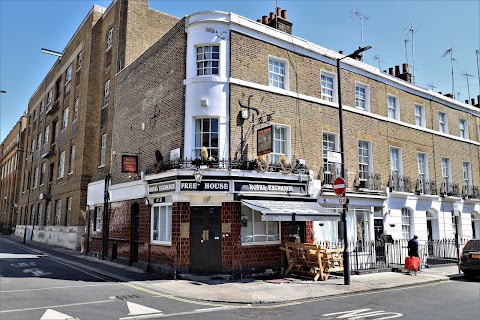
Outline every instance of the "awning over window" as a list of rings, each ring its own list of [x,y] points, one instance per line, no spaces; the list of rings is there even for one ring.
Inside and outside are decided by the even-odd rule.
[[[254,210],[261,212],[263,221],[340,221],[340,213],[337,213],[334,208],[323,208],[316,202],[288,201],[251,200],[240,200],[245,205]]]

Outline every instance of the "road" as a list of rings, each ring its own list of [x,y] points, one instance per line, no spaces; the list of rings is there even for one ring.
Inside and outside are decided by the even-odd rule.
[[[73,319],[86,320],[113,319],[117,320],[144,319],[230,319],[302,319],[326,320],[337,319],[412,319],[435,320],[449,319],[478,320],[480,312],[480,281],[467,282],[464,278],[412,287],[402,288],[303,301],[268,305],[239,305],[220,303],[211,303],[185,299],[154,291],[148,281],[116,282],[47,255],[39,255],[15,245],[0,240],[0,319],[5,320],[60,320]]]

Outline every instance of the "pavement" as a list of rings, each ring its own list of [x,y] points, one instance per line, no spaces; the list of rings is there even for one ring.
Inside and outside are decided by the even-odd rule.
[[[332,275],[325,281],[316,281],[295,276],[260,278],[248,278],[233,280],[227,275],[198,276],[189,274],[182,275],[182,279],[166,280],[154,273],[147,273],[136,268],[84,255],[77,251],[36,242],[28,241],[24,244],[22,238],[11,235],[2,235],[0,239],[40,254],[45,255],[52,259],[74,265],[78,268],[121,282],[132,282],[157,292],[187,299],[196,300],[229,303],[254,304],[283,303],[315,298],[324,298],[342,295],[398,288],[409,286],[424,285],[456,278],[463,277],[456,264],[441,265],[428,268],[424,268],[415,275],[409,275],[404,272],[383,272],[351,275],[349,285],[345,285],[343,275]]]

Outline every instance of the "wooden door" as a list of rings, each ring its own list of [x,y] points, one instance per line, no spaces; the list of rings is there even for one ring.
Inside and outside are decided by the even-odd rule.
[[[190,226],[190,271],[194,273],[220,273],[222,269],[221,244],[222,237],[221,228],[221,207],[191,207]]]

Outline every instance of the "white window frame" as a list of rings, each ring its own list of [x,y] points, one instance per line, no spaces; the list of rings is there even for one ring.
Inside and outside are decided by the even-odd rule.
[[[150,238],[150,242],[154,244],[169,245],[169,247],[172,243],[172,202],[160,203],[162,204],[152,206],[151,211],[151,223]],[[162,220],[161,216],[165,216]],[[153,239],[156,237],[158,239]],[[157,232],[157,234],[154,233]]]
[[[37,150],[41,150],[40,149],[42,146],[42,132],[40,131],[38,132],[37,145]]]
[[[204,117],[202,118],[195,118],[194,141],[194,151],[195,157],[200,158],[201,156],[201,150],[203,146],[207,148],[209,158],[211,157],[217,161],[220,154],[219,155],[220,124],[219,118],[213,117]],[[208,122],[209,128],[204,128],[204,120],[209,120]],[[215,135],[217,136],[217,146],[214,146],[213,143]],[[216,122],[217,126],[217,131],[213,131],[213,123]],[[208,133],[208,141],[203,141],[203,137]]]
[[[462,138],[467,139],[469,138],[468,129],[468,124],[466,120],[464,119],[460,119],[459,122],[459,136]]]
[[[400,108],[399,99],[397,96],[391,95],[387,95],[387,107],[388,111],[387,113],[387,117],[391,119],[400,120]]]
[[[220,44],[206,44],[196,46],[196,64],[197,76],[209,76],[213,75],[218,76],[220,73]]]
[[[110,79],[108,79],[104,84],[104,96],[102,109],[108,107],[109,103],[110,87]]]
[[[65,107],[67,108],[64,108],[62,118],[62,122],[61,131],[65,130],[66,129],[68,125],[69,111],[69,107]]]
[[[34,174],[34,182],[33,189],[36,189],[38,184],[38,183],[39,167],[37,167],[39,166],[35,167]]]
[[[79,97],[75,98],[74,104],[73,117],[72,123],[76,121],[77,121],[78,116],[79,102]]]
[[[412,229],[412,211],[409,209],[405,207],[404,206],[401,210],[401,219],[402,235],[402,239],[405,240],[409,240],[411,239]]]
[[[372,145],[371,141],[365,140],[359,140],[357,141],[358,153],[358,167],[359,179],[362,181],[366,181],[368,177],[362,177],[362,172],[364,172],[368,175],[372,173]],[[366,144],[366,148],[367,153],[366,158],[367,158],[367,162],[361,160],[365,160],[365,154],[360,152],[366,149],[360,145],[362,144]],[[363,170],[361,170],[361,166],[365,166],[367,167],[367,171]]]
[[[49,141],[50,126],[46,126],[45,128],[44,135],[44,140],[43,145],[47,145]]]
[[[83,51],[80,51],[78,55],[77,56],[77,72],[80,68],[81,69],[82,64],[83,60]]]
[[[426,127],[425,111],[425,107],[422,105],[414,103],[415,117],[415,124],[418,126],[422,127]]]
[[[46,171],[46,162],[43,162],[41,167],[40,176],[40,186],[43,186],[44,184],[45,175]]]
[[[400,176],[403,174],[402,163],[402,152],[401,148],[391,146],[390,149],[390,170],[392,175],[396,175]]]
[[[448,134],[449,130],[448,129],[448,121],[447,114],[443,112],[438,112],[438,116],[439,130],[440,132]]]
[[[102,231],[103,225],[103,207],[101,206],[96,206],[95,209],[95,216],[94,227],[93,231],[100,232]]]
[[[241,246],[261,245],[266,244],[281,244],[282,239],[281,228],[281,221],[261,221],[261,213],[250,208],[242,204],[241,209],[241,214],[242,224],[244,219],[246,224],[247,222],[247,227],[242,225],[241,229],[246,228],[250,225],[252,230],[251,231],[252,234],[242,235],[241,231]],[[274,226],[272,225],[277,224],[278,235],[278,239],[275,238],[275,235],[270,235],[269,226]],[[262,241],[255,241],[257,237],[265,237],[266,240]],[[259,221],[255,220],[255,216],[258,216]],[[270,240],[268,239],[273,238]]]
[[[278,124],[272,124],[272,151],[269,155],[269,161],[272,163],[279,163],[280,157],[285,154],[288,164],[291,160],[290,139],[291,135],[290,126]],[[277,130],[284,130],[284,138],[278,136]],[[277,150],[276,145],[277,140],[280,147],[280,150]],[[283,142],[283,153],[281,148]]]
[[[285,90],[289,90],[289,65],[287,60],[283,59],[273,56],[269,55],[268,60],[268,72],[269,86]]]
[[[66,221],[65,225],[68,226],[70,226],[71,222],[71,218],[72,204],[72,197],[67,197],[67,201],[66,216]]]
[[[69,174],[73,174],[74,170],[75,161],[76,145],[74,144],[75,145],[71,145],[70,149],[70,153],[69,170]]]
[[[442,157],[441,160],[442,178],[442,182],[451,183],[452,181],[451,170],[451,166],[450,159],[448,158]]]
[[[100,158],[100,163],[99,167],[105,166],[106,156],[106,150],[107,134],[103,134],[101,138]]]
[[[428,170],[428,157],[427,153],[419,152],[417,152],[417,160],[418,174],[418,178],[423,182],[424,182],[429,179]]]
[[[71,84],[72,72],[73,67],[71,63],[70,65],[67,69],[65,75],[65,83],[64,87],[65,87],[64,95],[65,97],[69,95],[70,93]]]
[[[471,186],[472,184],[472,177],[471,162],[467,161],[462,161],[462,167],[463,185],[466,186]]]
[[[54,225],[56,226],[60,226],[61,216],[61,199],[57,200],[56,199],[55,206],[55,218]]]
[[[369,86],[365,84],[359,82],[355,82],[355,107],[360,110],[370,111],[370,93]],[[358,89],[363,89],[363,94],[361,91],[360,94]]]
[[[65,157],[65,151],[60,152],[58,170],[58,175],[57,179],[63,178],[64,176]]]
[[[53,89],[50,89],[47,94],[47,106],[50,106],[52,102],[53,98]]]
[[[109,29],[109,30],[107,34],[106,47],[106,51],[107,51],[112,47],[113,41],[113,28]]]
[[[336,92],[337,94],[336,85],[336,75],[330,72],[325,71],[321,69],[320,76],[320,89],[321,99],[324,100],[332,102],[336,102]],[[331,84],[327,81],[331,78]]]

